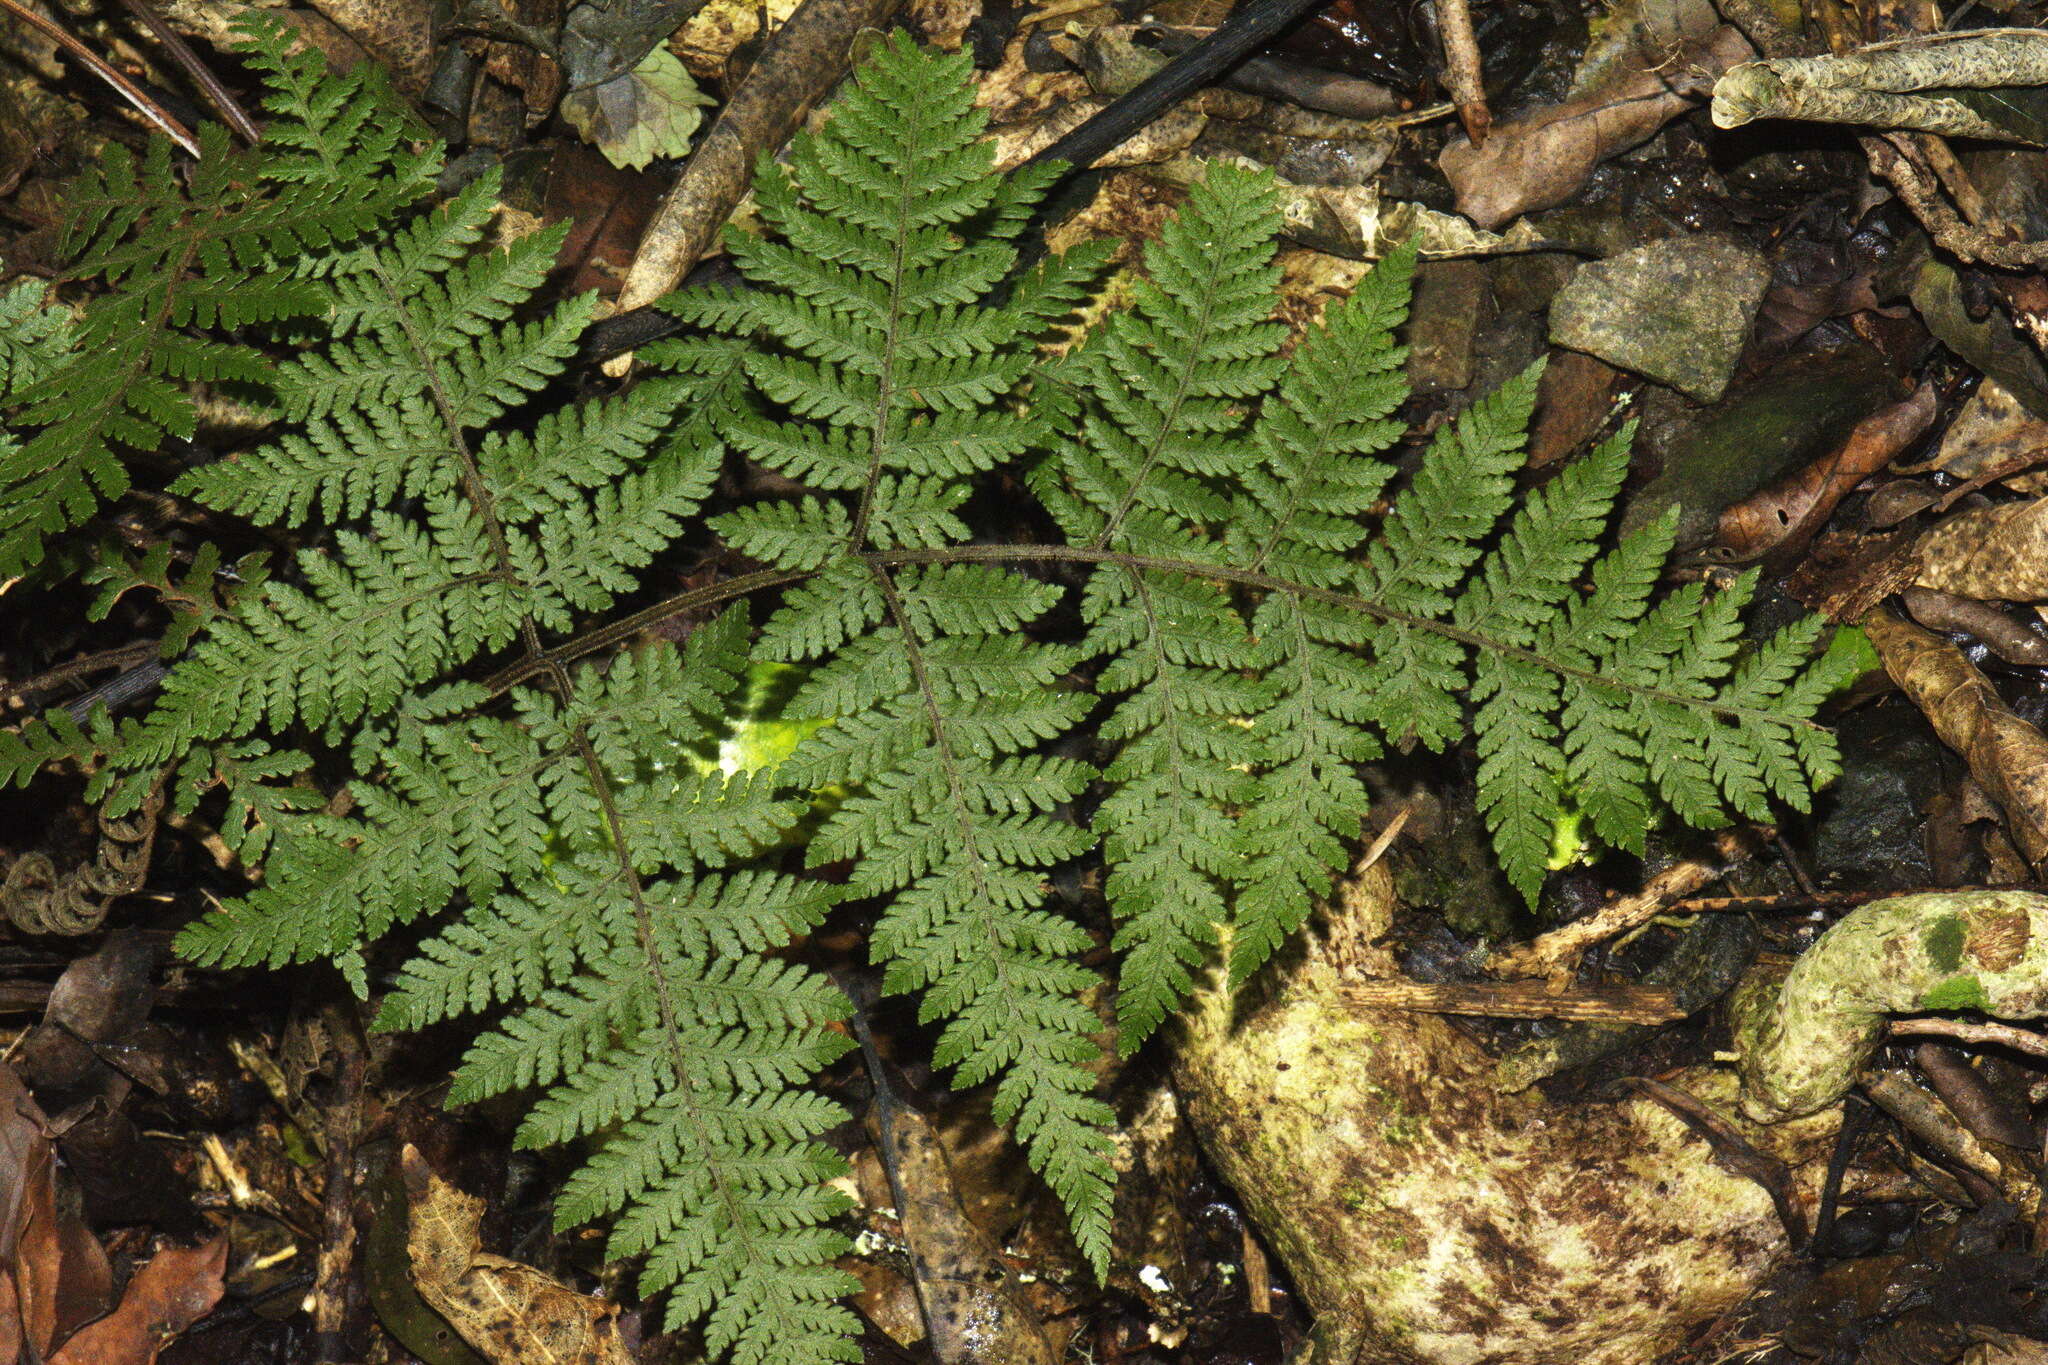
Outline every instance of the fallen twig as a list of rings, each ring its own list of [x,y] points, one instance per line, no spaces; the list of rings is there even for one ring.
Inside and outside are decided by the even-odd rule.
[[[1032,162],[1059,161],[1082,170],[1197,89],[1209,84],[1245,57],[1277,36],[1311,7],[1315,0],[1251,0],[1237,8],[1208,36],[1080,126],[1033,157]]]
[[[1492,955],[1487,966],[1496,973],[1508,976],[1558,977],[1570,971],[1580,955],[1598,943],[1648,922],[1674,903],[1723,876],[1747,851],[1742,834],[1724,830],[1715,839],[1717,857],[1714,861],[1688,860],[1678,862],[1655,875],[1640,892],[1611,900],[1592,915]]]
[[[196,137],[137,85],[60,25],[12,0],[0,0],[0,9],[28,24],[69,53],[101,80],[112,88],[147,120],[195,158],[201,154]]]
[[[2048,1039],[2038,1034],[2006,1024],[1933,1017],[1909,1017],[1895,1019],[1889,1024],[1892,1036],[1939,1036],[1962,1042],[2003,1046],[2037,1057],[2048,1058]]]
[[[1467,0],[1437,0],[1436,11],[1445,62],[1445,83],[1457,108],[1469,142],[1476,149],[1485,144],[1491,123],[1491,115],[1485,99],[1481,59],[1473,29]]]
[[[1607,1023],[1660,1024],[1686,1017],[1670,988],[1630,983],[1595,987],[1570,987],[1554,992],[1546,981],[1535,979],[1496,983],[1430,983],[1392,980],[1352,982],[1339,992],[1346,1002],[1358,1007],[1520,1019],[1563,1019]]]
[[[261,141],[261,131],[237,100],[178,33],[170,27],[146,0],[122,0],[129,13],[142,23],[208,98],[231,128],[251,146]]]
[[[647,305],[674,289],[709,248],[746,191],[756,156],[781,147],[808,112],[850,68],[853,42],[863,29],[882,25],[902,0],[806,0],[772,36],[767,48],[699,144],[645,229],[614,310],[621,313]],[[627,355],[608,362],[608,368],[623,368]]]

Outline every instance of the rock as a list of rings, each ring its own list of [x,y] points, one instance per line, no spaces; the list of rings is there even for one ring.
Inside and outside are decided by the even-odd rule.
[[[1725,236],[1669,238],[1580,268],[1553,301],[1549,333],[1553,344],[1580,351],[1670,385],[1703,403],[1717,400],[1726,387],[1770,279],[1770,270],[1757,252]]]
[[[1191,1127],[1318,1319],[1314,1365],[1639,1365],[1679,1346],[1699,1323],[1714,1319],[1754,1289],[1785,1249],[1785,1232],[1762,1186],[1718,1166],[1711,1147],[1662,1107],[1636,1095],[1614,1104],[1555,1104],[1536,1091],[1504,1095],[1492,1085],[1495,1058],[1442,1015],[1364,1008],[1346,1000],[1347,983],[1401,975],[1385,943],[1396,905],[1384,862],[1349,881],[1308,932],[1239,996],[1207,981],[1175,1025],[1171,1070]],[[1812,1208],[1838,1122],[1837,1112],[1766,1127],[1735,1119],[1736,1075],[1722,1067],[1698,1067],[1670,1079],[1711,1111],[1731,1116],[1745,1140],[1787,1166],[1795,1208]]]

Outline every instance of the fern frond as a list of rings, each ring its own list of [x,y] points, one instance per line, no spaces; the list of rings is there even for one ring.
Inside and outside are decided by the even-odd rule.
[[[1230,980],[1250,978],[1326,893],[1369,812],[1359,766],[1385,743],[1475,746],[1480,800],[1511,883],[1534,898],[1559,821],[1577,809],[1608,843],[1638,850],[1660,803],[1700,826],[1803,801],[1838,760],[1812,719],[1842,665],[1810,661],[1812,622],[1745,650],[1739,616],[1754,581],[1655,596],[1672,518],[1601,550],[1626,461],[1627,431],[1515,504],[1534,370],[1440,431],[1404,490],[1391,476],[1411,255],[1392,255],[1283,360],[1270,181],[1218,164],[1146,252],[1130,304],[1057,362],[1036,354],[1107,262],[1105,245],[1016,270],[1017,244],[1052,169],[994,174],[965,59],[884,42],[826,123],[758,177],[763,235],[727,237],[750,287],[665,301],[700,333],[647,349],[669,372],[610,398],[557,411],[537,397],[564,371],[593,301],[537,304],[558,233],[493,246],[494,177],[414,213],[437,159],[365,78],[333,75],[266,24],[251,56],[270,88],[272,142],[175,177],[167,152],[107,162],[75,236],[114,292],[71,327],[33,289],[0,293],[0,402],[30,433],[0,450],[0,495],[37,489],[49,506],[0,516],[0,561],[21,560],[121,485],[118,447],[191,430],[191,377],[266,388],[280,423],[270,444],[186,473],[175,487],[221,510],[289,526],[304,549],[261,582],[229,583],[209,549],[176,575],[165,550],[101,571],[103,609],[136,585],[162,594],[183,652],[142,720],[47,718],[0,737],[0,779],[69,761],[117,813],[175,772],[178,810],[209,802],[256,883],[180,939],[189,956],[228,965],[328,959],[367,993],[371,940],[445,910],[381,1007],[384,1028],[501,1010],[457,1074],[455,1100],[535,1090],[522,1142],[583,1145],[558,1220],[612,1219],[611,1254],[643,1257],[642,1286],[739,1362],[857,1359],[835,1218],[843,1163],[818,1139],[845,1115],[805,1086],[849,1046],[830,1026],[847,1005],[798,951],[841,896],[867,902],[884,989],[914,994],[956,1085],[986,1085],[1099,1275],[1110,1260],[1111,1112],[1096,1095],[1095,935],[1053,905],[1052,871],[1101,849],[1120,975],[1115,1007],[1126,1052],[1159,1027],[1228,937]],[[764,571],[689,591],[581,639],[564,636],[649,581],[663,554],[705,524]],[[777,767],[733,773],[721,743],[766,660],[805,664],[785,714],[802,737]],[[570,665],[657,618],[765,587],[778,595],[762,627],[736,604],[668,643]],[[1034,494],[1068,543],[1019,547],[988,536],[979,492]],[[798,485],[698,519],[728,449]],[[789,873],[780,850],[800,838],[810,865],[845,864],[843,886]],[[310,774],[352,772],[347,803],[326,801]],[[1059,613],[1066,574],[1084,575],[1074,618]],[[1101,770],[1076,754],[1092,713]],[[275,365],[250,341],[292,343]]]
[[[445,497],[430,507],[427,528],[385,512],[371,518],[372,536],[338,533],[336,555],[302,554],[297,565],[306,587],[275,581],[234,620],[222,622],[196,647],[191,660],[167,677],[161,700],[124,751],[129,765],[173,762],[190,743],[293,725],[347,724],[392,707],[402,693],[485,649],[503,646],[517,630],[526,595],[496,571],[480,524],[463,506]]]
[[[996,1081],[995,1107],[1069,1211],[1083,1255],[1102,1272],[1108,1252],[1110,1112],[1092,1093],[1095,1017],[1077,998],[1095,978],[1068,959],[1089,941],[1076,925],[1045,910],[1044,870],[1087,849],[1089,835],[1052,813],[1086,781],[1080,764],[1049,764],[1030,751],[1069,730],[1089,708],[1085,695],[1052,691],[1074,655],[1027,638],[1057,593],[1002,569],[965,565],[895,570],[865,561],[871,550],[944,548],[971,535],[958,513],[972,474],[1019,456],[1044,440],[1038,420],[1008,402],[1032,367],[1031,341],[1049,318],[1070,309],[1099,252],[1049,264],[1020,284],[1023,308],[997,309],[985,297],[1012,273],[1015,235],[1044,176],[995,177],[966,80],[967,58],[921,55],[899,34],[862,71],[825,130],[796,140],[787,174],[765,161],[759,179],[763,218],[781,240],[728,234],[734,258],[761,290],[722,310],[718,322],[768,343],[747,364],[764,405],[724,428],[736,448],[816,490],[813,496],[732,512],[715,523],[732,544],[777,566],[817,570],[766,623],[761,646],[774,657],[821,660],[794,713],[834,721],[800,745],[781,773],[798,784],[844,783],[857,788],[812,839],[811,861],[852,858],[849,889],[884,905],[871,945],[889,991],[923,991],[922,1017],[947,1020],[936,1055],[962,1085]],[[803,421],[770,421],[768,402]]]
[[[246,555],[229,569],[222,566],[218,547],[210,543],[199,545],[181,575],[171,570],[172,546],[161,541],[139,559],[131,561],[115,545],[102,545],[97,564],[82,575],[81,582],[98,585],[101,591],[85,612],[89,620],[103,620],[121,598],[137,588],[153,591],[171,614],[171,622],[165,631],[159,654],[167,660],[179,656],[195,634],[220,614],[231,611],[244,595],[258,590],[268,576],[262,553]]]
[[[641,1280],[647,1293],[671,1287],[671,1327],[710,1313],[706,1336],[742,1359],[805,1362],[856,1359],[851,1315],[831,1302],[849,1290],[847,1278],[825,1266],[846,1244],[822,1226],[846,1206],[824,1183],[844,1173],[844,1162],[814,1139],[845,1117],[838,1107],[795,1089],[850,1045],[823,1026],[845,1013],[845,1001],[822,975],[767,956],[817,925],[837,895],[832,887],[751,868],[702,877],[650,873],[745,858],[796,815],[791,803],[767,800],[764,787],[710,777],[676,793],[640,787],[650,808],[610,823],[581,766],[585,751],[620,778],[706,739],[740,684],[747,642],[744,612],[733,611],[694,635],[681,656],[664,647],[624,659],[602,678],[586,671],[567,710],[531,700],[517,738],[474,747],[497,754],[533,753],[491,799],[541,802],[554,839],[580,850],[548,869],[526,857],[500,859],[494,846],[472,843],[445,874],[469,880],[474,912],[426,944],[382,1009],[382,1027],[411,1028],[510,999],[522,1007],[475,1045],[456,1077],[452,1103],[531,1086],[549,1087],[520,1132],[526,1146],[559,1143],[602,1131],[607,1134],[557,1204],[562,1227],[621,1212],[611,1243],[618,1257],[652,1253]],[[524,880],[514,895],[495,892],[516,866]],[[719,827],[754,830],[755,838],[707,836]],[[768,819],[729,818],[729,803]],[[486,822],[517,827],[498,813]]]
[[[1259,603],[1251,625],[1272,692],[1272,704],[1254,719],[1254,735],[1262,747],[1256,785],[1242,812],[1237,833],[1243,859],[1231,922],[1229,977],[1234,986],[1250,978],[1328,891],[1371,805],[1355,766],[1381,753],[1368,721],[1374,699],[1361,682],[1354,650],[1368,639],[1369,625],[1340,607],[1278,590]],[[1392,415],[1406,393],[1398,372],[1406,352],[1393,344],[1393,331],[1405,317],[1415,255],[1406,251],[1390,255],[1300,343],[1276,392],[1264,405],[1254,432],[1260,462],[1246,471],[1228,533],[1233,561],[1309,587],[1335,587],[1349,579],[1350,557],[1367,535],[1363,521],[1393,470],[1373,457],[1390,447],[1403,430]]]

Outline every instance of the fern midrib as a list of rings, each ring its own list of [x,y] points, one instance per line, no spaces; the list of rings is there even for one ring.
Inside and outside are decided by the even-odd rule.
[[[911,210],[911,181],[908,175],[900,175],[896,213],[896,230],[892,235],[888,306],[875,410],[870,429],[870,458],[859,502],[847,543],[850,552],[858,552],[865,546],[875,493],[889,448],[888,423],[894,400],[902,306],[902,289],[907,244],[913,222]]]
[[[978,846],[978,827],[964,798],[964,784],[940,704],[930,678],[928,664],[921,645],[886,568],[871,566],[891,619],[896,623],[922,704],[933,731],[933,742],[947,777],[948,801],[970,857],[979,908],[994,904],[989,886],[986,861]],[[1012,983],[1005,955],[994,952],[997,980],[1007,992]],[[985,907],[977,912],[985,942],[999,943]]]
[[[1162,412],[1155,440],[1151,443],[1137,472],[1131,480],[1120,503],[1097,536],[1090,549],[1104,551],[1120,530],[1122,521],[1134,506],[1151,472],[1161,458],[1190,392],[1195,363],[1191,360],[1180,368],[1171,399]],[[1220,290],[1212,289],[1204,292],[1200,303],[1199,324],[1194,333],[1196,339],[1189,347],[1190,355],[1200,355],[1210,337],[1211,320]]]
[[[1129,576],[1147,623],[1146,641],[1154,662],[1153,686],[1160,688],[1166,697],[1160,727],[1167,732],[1173,761],[1169,771],[1174,781],[1176,797],[1180,797],[1188,789],[1183,777],[1184,747],[1180,723],[1183,711],[1173,700],[1176,691],[1171,670],[1173,666],[1166,656],[1164,645],[1165,634],[1155,608],[1153,596],[1142,572],[1131,570]],[[1198,795],[1185,799],[1197,803],[1203,799]]]

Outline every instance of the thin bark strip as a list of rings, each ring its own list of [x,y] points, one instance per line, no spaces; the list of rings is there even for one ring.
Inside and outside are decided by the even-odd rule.
[[[1445,61],[1445,83],[1455,103],[1469,142],[1475,148],[1484,146],[1491,124],[1491,114],[1484,95],[1481,59],[1473,29],[1467,0],[1437,0],[1436,8]]]
[[[1553,993],[1546,982],[1534,979],[1501,983],[1428,983],[1384,980],[1347,983],[1340,994],[1347,1003],[1363,1008],[1416,1010],[1424,1012],[1524,1019],[1566,1019],[1610,1023],[1659,1024],[1686,1017],[1669,988],[1637,984],[1621,984],[1592,988],[1571,988]]]

